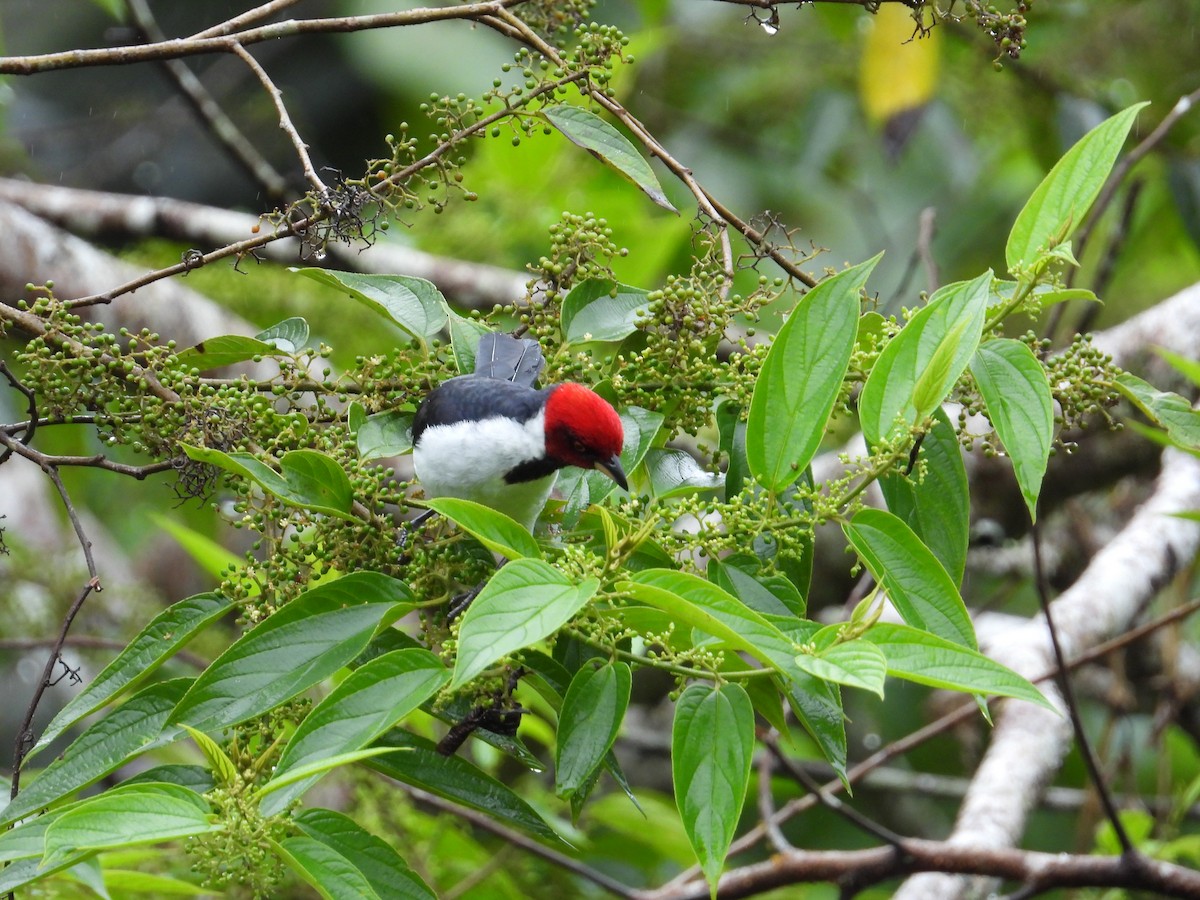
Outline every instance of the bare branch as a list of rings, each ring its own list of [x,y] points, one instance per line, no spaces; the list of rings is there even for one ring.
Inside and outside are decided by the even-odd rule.
[[[264,69],[240,43],[234,43],[229,49],[250,68],[271,98],[278,114],[280,127],[289,138],[300,160],[305,177],[320,195],[328,191],[327,187],[317,174],[308,152],[307,146],[300,136],[293,123],[282,98],[282,92],[277,88]]]

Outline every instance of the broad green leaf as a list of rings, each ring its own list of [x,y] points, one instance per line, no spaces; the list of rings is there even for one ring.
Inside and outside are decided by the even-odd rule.
[[[1016,478],[1032,519],[1036,519],[1036,507],[1054,436],[1054,414],[1051,390],[1045,370],[1025,343],[1010,339],[997,339],[981,344],[971,364],[971,372],[984,399],[988,416],[1012,462]]]
[[[1040,254],[1067,240],[1075,229],[1080,226],[1111,171],[1138,113],[1148,103],[1138,103],[1116,114],[1087,133],[1060,159],[1035,190],[1017,217],[1009,236],[1006,248],[1006,265],[1013,272],[1033,264]]]
[[[522,525],[501,512],[473,501],[457,498],[444,497],[427,500],[427,506],[450,519],[481,542],[488,549],[510,560],[529,558],[540,559],[542,554],[535,539]]]
[[[176,603],[157,615],[93,680],[56,715],[26,758],[26,762],[74,724],[124,692],[138,685],[203,629],[232,608],[229,599],[214,593],[203,593]]]
[[[918,466],[907,476],[896,473],[880,477],[879,483],[889,510],[906,523],[941,563],[956,586],[961,584],[965,567],[969,538],[970,511],[968,478],[958,437],[946,413],[940,408],[934,411],[935,423],[925,435],[919,449]]]
[[[293,767],[286,772],[274,778],[257,790],[254,797],[263,798],[270,808],[278,805],[275,801],[281,791],[291,791],[296,784],[304,783],[301,792],[321,777],[335,769],[361,762],[383,755],[396,752],[396,748],[384,747],[369,747],[317,758],[311,762]],[[285,805],[274,812],[281,812]]]
[[[951,578],[934,555],[901,519],[884,510],[862,509],[844,528],[847,537],[874,577],[885,589],[891,602],[907,623],[973,649],[977,646],[974,629],[963,601]]]
[[[434,284],[424,279],[401,275],[364,274],[315,268],[293,268],[292,271],[344,291],[351,297],[422,341],[442,330],[447,324],[448,308],[444,297]]]
[[[549,564],[537,559],[517,559],[505,565],[491,578],[463,616],[459,633],[458,652],[451,687],[456,689],[505,656],[543,639],[569,621],[588,601],[599,587],[599,581],[590,577],[577,585]]]
[[[692,455],[681,450],[655,448],[648,451],[645,461],[653,495],[660,499],[722,489],[725,476],[702,468]]]
[[[170,876],[113,867],[105,863],[102,872],[102,881],[112,897],[126,898],[141,895],[157,898],[190,896],[194,897],[209,898],[213,896],[211,889]]]
[[[151,512],[149,517],[153,523],[171,536],[188,554],[204,572],[217,580],[223,579],[231,568],[238,568],[244,563],[244,559],[210,538],[162,514]],[[258,587],[255,583],[252,588],[253,595],[257,595]]]
[[[1115,387],[1145,415],[1165,430],[1172,442],[1185,448],[1200,448],[1200,411],[1193,409],[1189,401],[1176,393],[1160,391],[1138,377],[1128,373],[1123,373],[1116,378]]]
[[[303,317],[289,317],[264,330],[254,337],[258,340],[273,345],[274,347],[287,353],[294,353],[304,347],[309,337],[309,325]]]
[[[1157,347],[1154,351],[1196,386],[1200,388],[1200,361],[1188,359],[1165,348]]]
[[[797,654],[796,661],[798,666],[813,675],[824,680],[872,691],[882,699],[887,666],[884,655],[877,646],[863,639],[856,639],[831,645],[818,652]]]
[[[584,666],[574,676],[564,698],[559,718],[555,759],[555,791],[560,798],[571,798],[584,785],[603,762],[615,740],[629,703],[632,681],[631,669],[624,662],[611,662],[597,668]]]
[[[541,114],[573,143],[587,151],[641,189],[654,203],[671,212],[677,211],[666,197],[650,165],[639,153],[632,143],[612,126],[595,114],[580,107],[561,105],[544,107]]]
[[[77,852],[95,851],[158,843],[222,830],[224,826],[214,822],[208,803],[194,792],[174,785],[143,785],[140,789],[106,793],[86,801],[56,819],[45,833],[45,862],[51,865]]]
[[[171,716],[172,720],[208,732],[233,725],[269,710],[319,682],[356,658],[365,649],[376,629],[412,608],[413,597],[404,584],[380,573],[357,572],[320,585],[296,598],[235,642],[198,678]]]
[[[746,455],[746,440],[747,424],[740,419],[740,407],[732,401],[726,400],[717,407],[716,420],[720,437],[720,451],[727,456],[724,491],[724,499],[728,501],[742,492],[743,485],[750,476],[750,472]]]
[[[362,461],[369,461],[402,455],[412,450],[412,415],[395,411],[386,411],[366,417],[356,431],[356,444],[359,456]]]
[[[363,873],[339,852],[326,844],[306,835],[301,835],[287,838],[275,844],[276,852],[298,876],[310,885],[326,900],[380,900],[380,896],[373,888]]]
[[[743,807],[750,776],[754,743],[754,717],[752,705],[744,689],[735,683],[728,683],[715,688],[698,684],[689,685],[677,701],[672,731],[672,773],[676,802],[685,828],[710,887],[714,892]]]
[[[746,433],[746,458],[751,473],[767,490],[779,492],[795,481],[808,465],[821,443],[848,367],[857,334],[861,292],[871,272],[882,255],[823,280],[802,298],[774,339],[754,387]]]
[[[1006,696],[1028,701],[1058,711],[1028,680],[977,651],[939,637],[929,632],[901,624],[877,623],[864,633],[864,639],[876,644],[885,654],[889,675],[933,687],[986,695]]]
[[[804,673],[806,681],[796,678],[786,685],[786,695],[793,712],[798,720],[813,738],[827,761],[844,784],[849,785],[846,768],[848,759],[848,745],[845,728],[846,719],[837,685]]]
[[[450,309],[448,321],[448,329],[451,341],[451,345],[457,369],[460,374],[474,373],[477,350],[481,338],[493,330],[481,321],[462,316]]]
[[[256,357],[269,356],[277,352],[275,345],[254,338],[237,335],[225,335],[206,339],[193,347],[182,350],[175,355],[175,360],[181,365],[203,372],[232,365],[250,360]]]
[[[235,764],[217,743],[205,734],[184,724],[183,728],[197,745],[205,757],[217,781],[224,786],[235,786],[239,780],[239,776]]]
[[[177,679],[150,685],[85,730],[64,752],[24,785],[20,793],[0,813],[0,826],[6,825],[51,804],[98,780],[146,751],[169,743],[179,737],[179,729],[166,727],[172,710],[188,688],[189,679]]]
[[[648,315],[648,294],[646,290],[608,280],[592,278],[574,286],[562,302],[560,328],[568,343],[577,344],[591,341],[612,342],[621,341],[636,330],[638,323]]]
[[[310,450],[295,450],[285,453],[279,460],[280,469],[278,473],[249,453],[227,453],[211,448],[180,444],[191,459],[210,464],[240,477],[248,479],[286,504],[345,519],[354,520],[350,512],[353,500],[353,491],[346,473],[337,462],[323,453]]]
[[[324,844],[344,857],[361,872],[377,895],[384,900],[434,900],[435,894],[388,843],[364,829],[353,820],[343,814],[326,809],[309,809],[294,818],[294,822],[307,836]]]
[[[122,788],[149,782],[164,782],[187,788],[201,794],[206,793],[216,785],[212,772],[204,766],[188,764],[164,764],[147,769],[123,781],[118,787]]]
[[[395,725],[447,683],[450,674],[439,658],[427,650],[412,648],[386,653],[359,667],[344,680],[307,715],[285,747],[275,768],[272,782],[291,771],[325,758],[363,748]],[[281,812],[315,782],[314,778],[271,793],[259,807],[264,816]],[[270,787],[269,783],[262,789],[265,794]]]
[[[752,609],[766,615],[789,616],[803,616],[805,612],[805,601],[793,584],[780,576],[759,577],[741,566],[747,559],[731,557],[724,560],[713,559],[709,561],[707,572],[709,580],[735,596]],[[757,565],[751,557],[750,565]]]
[[[893,434],[898,427],[906,430],[920,423],[939,406],[969,363],[980,341],[992,276],[990,270],[972,281],[950,284],[937,291],[880,353],[859,398],[859,415],[864,436],[872,446]]]
[[[79,804],[71,804],[28,819],[17,826],[0,834],[0,864],[7,864],[17,860],[43,856],[45,833],[49,826],[66,812]]]
[[[405,748],[405,752],[395,753],[371,759],[366,765],[392,778],[479,811],[528,833],[557,842],[559,837],[528,804],[511,789],[482,771],[460,756],[446,756],[438,752],[432,742],[397,728],[384,736],[377,746]]]

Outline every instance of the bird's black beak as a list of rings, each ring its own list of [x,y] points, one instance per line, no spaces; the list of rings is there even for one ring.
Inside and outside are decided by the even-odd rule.
[[[612,479],[622,490],[628,491],[627,479],[622,466],[619,455],[613,455],[608,461],[598,461],[594,464],[594,468],[602,472]]]

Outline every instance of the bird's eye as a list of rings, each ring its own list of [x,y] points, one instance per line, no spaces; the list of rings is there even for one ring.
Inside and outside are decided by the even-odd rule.
[[[571,444],[573,451],[578,454],[582,455],[586,453],[586,446],[583,441],[578,438],[572,438]]]

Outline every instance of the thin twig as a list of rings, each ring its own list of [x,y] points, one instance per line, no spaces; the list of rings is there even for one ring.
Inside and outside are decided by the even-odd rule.
[[[287,200],[287,182],[259,152],[226,113],[196,75],[181,59],[162,60],[162,67],[179,92],[190,105],[217,141],[259,186],[273,203],[282,204]],[[133,23],[148,42],[159,42],[167,40],[146,0],[127,0],[127,8]],[[286,0],[291,4],[297,0]]]
[[[1136,855],[1138,851],[1126,831],[1113,801],[1083,725],[1069,674],[1069,669],[1051,613],[1051,602],[1040,550],[1040,526],[1035,518],[1031,523],[1031,540],[1034,558],[1034,581],[1057,665],[1057,680],[1073,727],[1078,748],[1106,816],[1125,855]]]
[[[97,468],[142,480],[154,474],[178,468],[184,461],[182,457],[175,458],[139,466],[116,462],[101,454],[86,456],[58,456],[45,454],[31,447],[27,447],[9,434],[7,428],[0,428],[0,443],[10,450],[46,469],[56,469],[60,467],[84,467]]]
[[[271,0],[271,1],[191,36],[191,39],[198,39],[222,36],[232,33],[271,16],[280,11],[297,4],[300,0]]]
[[[575,874],[612,893],[627,900],[636,900],[639,893],[607,875],[544,845],[498,822],[487,815],[462,806],[410,785],[402,785],[405,791],[421,803],[464,819],[476,826],[497,836],[510,844],[521,848]]]
[[[328,188],[318,175],[309,156],[307,144],[303,141],[294,125],[283,101],[282,94],[265,70],[240,43],[234,42],[229,49],[247,65],[258,79],[270,97],[278,115],[280,127],[289,138],[300,160],[305,177],[317,192],[322,195],[328,192]]]
[[[23,384],[11,371],[6,362],[0,360],[0,371],[12,387],[24,395],[27,401],[27,413],[29,417],[27,426],[19,443],[26,446],[33,438],[38,422],[36,395],[34,391]],[[0,464],[6,462],[16,450],[8,445],[0,455]]]
[[[892,846],[899,852],[903,853],[905,838],[843,803],[839,798],[828,792],[805,770],[783,752],[779,745],[778,735],[772,732],[762,736],[762,742],[776,761],[791,777],[802,785],[819,803],[845,819],[860,830]]]
[[[43,674],[28,705],[15,739],[13,770],[10,791],[10,801],[18,795],[20,787],[20,770],[23,760],[32,740],[31,728],[33,719],[45,691],[52,683],[52,677],[55,666],[60,658],[62,648],[74,619],[91,592],[101,590],[99,579],[93,574],[72,605],[65,616],[58,636],[54,643],[43,670]],[[91,569],[90,554],[90,542],[83,538],[86,553]]]

